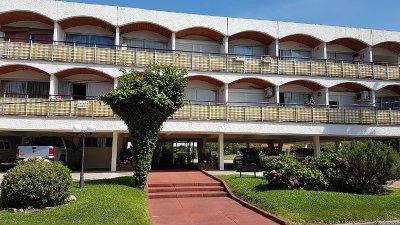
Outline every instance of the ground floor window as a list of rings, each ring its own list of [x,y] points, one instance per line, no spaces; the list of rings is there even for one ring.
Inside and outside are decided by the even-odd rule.
[[[198,163],[198,145],[197,141],[165,141],[161,140],[157,142],[157,146],[153,156],[152,164],[157,166],[158,165],[189,165],[193,164]]]

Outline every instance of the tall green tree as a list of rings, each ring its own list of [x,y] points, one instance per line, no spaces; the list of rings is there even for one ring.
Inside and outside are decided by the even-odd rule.
[[[102,94],[99,99],[109,105],[116,114],[124,121],[128,128],[132,145],[131,150],[136,162],[134,166],[134,185],[140,188],[144,188],[147,176],[151,168],[151,163],[152,157],[156,144],[159,132],[164,122],[179,109],[184,105],[184,92],[187,82],[184,77],[187,73],[185,70],[170,66],[151,65],[142,75],[133,70],[129,71],[122,70],[123,74],[120,78],[118,88],[107,93]]]

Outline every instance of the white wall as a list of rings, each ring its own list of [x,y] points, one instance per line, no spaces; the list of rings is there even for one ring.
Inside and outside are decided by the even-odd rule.
[[[303,86],[292,84],[288,84],[286,85],[280,86],[280,92],[292,92],[299,93],[312,94],[313,92],[313,90],[311,90]]]
[[[283,42],[279,43],[279,49],[296,50],[307,50],[311,51],[313,49],[308,46],[301,43],[290,41],[286,41],[288,42]]]
[[[374,47],[372,50],[373,58],[374,62],[386,62],[392,64],[398,64],[400,59],[399,55],[394,52],[390,51],[386,49]]]
[[[42,22],[30,21],[18,21],[20,22],[15,22],[3,25],[1,26],[12,27],[27,28],[34,29],[52,30],[51,31],[53,30],[53,27],[47,24],[41,23]]]
[[[356,103],[355,99],[356,95],[356,93],[352,92],[331,92],[333,91],[329,92],[329,100],[332,101],[337,101],[339,105],[339,107],[341,107],[355,104]]]

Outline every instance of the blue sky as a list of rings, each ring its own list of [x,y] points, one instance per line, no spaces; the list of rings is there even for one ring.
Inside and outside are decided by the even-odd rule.
[[[168,11],[223,16],[284,21],[317,24],[345,26],[386,30],[400,31],[400,0],[111,0],[68,0],[68,1],[121,6]]]

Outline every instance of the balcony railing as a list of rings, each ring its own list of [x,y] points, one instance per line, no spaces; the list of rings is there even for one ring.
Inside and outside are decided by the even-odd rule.
[[[20,40],[5,40],[0,42],[0,57],[8,59],[33,60],[39,60],[78,63],[99,64],[122,66],[146,67],[152,63],[158,63],[178,66],[189,70],[200,71],[242,73],[267,74],[310,76],[335,77],[369,79],[400,80],[400,72],[399,65],[381,64],[354,62],[340,62],[325,60],[296,60],[288,58],[276,58],[268,56],[249,56],[218,54],[210,54],[195,52],[132,48],[124,46],[106,46],[86,45],[79,43],[54,42],[49,44],[28,42]]]
[[[341,109],[331,108],[324,106],[290,105],[282,106],[275,104],[251,103],[251,105],[240,103],[231,103],[225,104],[213,103],[203,104],[188,102],[169,119],[174,120],[204,120],[227,121],[278,122],[313,123],[346,124],[364,124],[387,125],[400,125],[400,110],[380,110],[369,107],[365,108]],[[86,100],[77,100],[61,98],[55,96],[48,98],[31,98],[27,95],[14,95],[4,94],[1,98],[0,111],[2,115],[11,115],[61,117],[81,117],[114,118],[116,117],[109,106],[93,98],[88,97]]]

